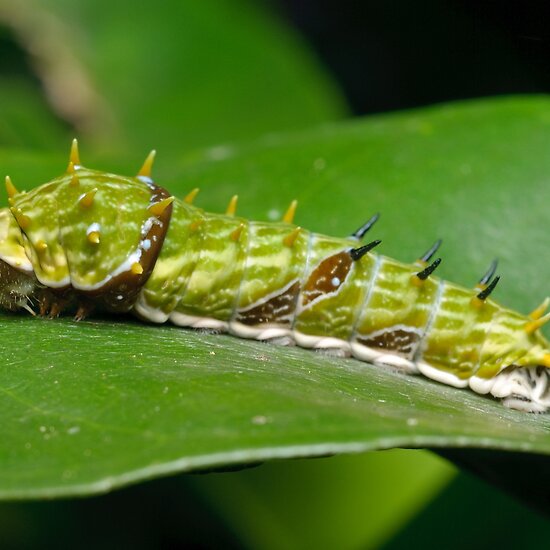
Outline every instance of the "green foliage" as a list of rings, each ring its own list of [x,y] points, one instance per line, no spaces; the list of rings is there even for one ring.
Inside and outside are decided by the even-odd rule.
[[[89,321],[76,325],[72,322],[2,318],[1,329],[6,341],[15,342],[25,330],[32,332],[34,341],[5,349],[2,369],[3,417],[12,429],[5,428],[0,450],[3,459],[0,475],[0,496],[13,498],[93,493],[167,473],[263,461],[267,459],[325,455],[399,446],[450,445],[458,434],[474,444],[490,436],[492,445],[521,441],[520,432],[488,433],[486,411],[498,411],[498,405],[490,402],[482,412],[470,411],[476,407],[476,397],[426,383],[419,378],[401,380],[402,376],[353,361],[339,361],[300,350],[273,347],[230,338],[196,334],[174,328],[154,328],[136,324]],[[451,411],[456,417],[457,426],[472,414],[469,427],[453,432],[443,428]],[[444,399],[432,404],[441,389]],[[533,421],[530,432],[536,434],[536,425]],[[507,413],[506,420],[514,419],[514,413]]]

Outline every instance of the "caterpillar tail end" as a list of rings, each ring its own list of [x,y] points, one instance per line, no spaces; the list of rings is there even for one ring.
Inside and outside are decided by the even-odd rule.
[[[526,412],[539,413],[546,413],[550,408],[550,370],[544,365],[536,365],[524,367],[514,365],[510,365],[493,378],[484,380],[474,377],[470,380],[470,388],[481,394],[490,394],[501,401],[503,405],[509,408]]]

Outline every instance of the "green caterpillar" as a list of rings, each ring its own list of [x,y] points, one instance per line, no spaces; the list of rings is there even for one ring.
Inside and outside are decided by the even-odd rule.
[[[441,260],[429,263],[440,244],[440,240],[415,264],[406,264],[371,252],[380,240],[361,247],[358,242],[378,219],[374,217],[347,239],[313,233],[292,224],[296,203],[292,203],[281,223],[253,222],[235,216],[236,196],[231,201],[225,215],[206,212],[192,205],[196,190],[180,201],[151,180],[152,152],[136,177],[124,177],[81,167],[76,140],[74,140],[67,173],[29,192],[18,192],[9,178],[5,180],[11,208],[0,209],[0,309],[12,311],[22,310],[54,317],[65,311],[76,311],[76,319],[83,319],[97,308],[117,313],[130,312],[147,321],[230,332],[236,336],[331,350],[379,365],[395,367],[457,387],[469,387],[480,394],[491,394],[511,408],[542,413],[550,406],[549,383],[550,349],[539,329],[550,317],[544,314],[548,300],[528,316],[507,309],[488,299],[497,282],[495,262],[475,289],[467,289],[431,276]]]

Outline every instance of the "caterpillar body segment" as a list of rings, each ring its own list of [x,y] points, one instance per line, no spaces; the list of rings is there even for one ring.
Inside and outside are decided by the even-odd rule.
[[[411,373],[420,373],[439,382],[501,398],[505,405],[521,410],[543,412],[550,407],[549,371],[550,357],[549,345],[538,329],[547,320],[542,305],[529,316],[509,310],[488,298],[498,281],[494,263],[475,289],[466,289],[432,275],[441,259],[429,263],[440,244],[439,240],[415,264],[406,264],[373,252],[378,240],[362,247],[358,241],[375,223],[377,215],[348,238],[331,237],[308,231],[291,223],[297,206],[294,201],[280,223],[249,221],[236,215],[237,199],[233,197],[225,214],[208,213],[193,205],[196,189],[181,201],[151,180],[152,151],[135,179],[83,168],[74,145],[67,173],[27,193],[19,192],[8,177],[6,181],[10,206],[0,210],[0,308],[11,311],[26,309],[29,313],[54,316],[69,309],[82,319],[95,308],[116,312],[131,312],[147,321],[228,332],[240,337],[291,343],[307,348],[328,349],[379,365],[396,367]]]

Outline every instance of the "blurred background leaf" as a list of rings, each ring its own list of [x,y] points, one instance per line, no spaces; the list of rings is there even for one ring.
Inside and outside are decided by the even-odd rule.
[[[0,4],[0,18],[5,22],[4,34],[8,55],[5,62],[13,69],[4,76],[2,88],[21,86],[30,97],[31,106],[47,99],[49,108],[60,120],[47,126],[52,130],[63,123],[100,149],[110,153],[129,150],[144,153],[157,146],[169,160],[189,148],[256,136],[269,131],[299,128],[322,121],[340,118],[347,110],[337,87],[303,46],[301,39],[260,4],[246,0],[204,0],[200,2],[173,0],[157,3],[123,0],[119,2],[52,0],[37,3],[26,0],[3,0]],[[14,111],[2,109],[8,124]],[[53,142],[59,132],[50,135]]]

